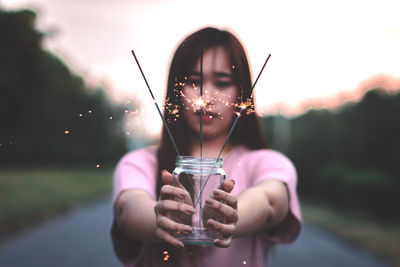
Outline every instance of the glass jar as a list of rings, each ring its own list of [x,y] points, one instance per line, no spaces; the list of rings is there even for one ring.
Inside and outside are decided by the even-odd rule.
[[[174,221],[185,224],[190,225],[193,230],[190,234],[185,234],[178,232],[172,233],[177,239],[186,244],[211,245],[216,238],[220,239],[222,236],[219,232],[215,231],[207,226],[208,219],[212,219],[223,223],[223,216],[205,205],[205,199],[209,197],[213,197],[213,189],[223,189],[223,183],[226,177],[225,171],[223,169],[223,158],[204,158],[188,156],[178,156],[176,160],[176,167],[173,172],[174,178],[174,185],[179,187],[185,190],[189,193],[190,199],[175,199],[178,201],[184,202],[194,207],[196,211],[193,215],[188,215],[172,211],[169,215]]]

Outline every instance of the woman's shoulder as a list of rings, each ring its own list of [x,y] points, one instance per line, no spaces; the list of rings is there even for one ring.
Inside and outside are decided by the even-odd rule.
[[[144,162],[156,162],[157,158],[157,151],[158,147],[156,145],[152,145],[147,147],[139,149],[129,152],[122,157],[120,161],[120,165],[122,163],[130,163],[139,162],[137,163]]]
[[[248,170],[269,170],[284,169],[294,174],[296,173],[295,167],[292,161],[283,153],[279,151],[272,149],[268,148],[258,149],[250,149],[244,146],[240,146],[235,149],[234,153],[238,155],[231,157],[236,161],[244,163],[247,166]]]
[[[276,160],[290,161],[290,160],[286,155],[279,151],[272,149],[268,148],[256,149],[251,149],[245,146],[241,145],[239,145],[231,152],[233,152],[242,158],[248,160],[254,161],[263,160],[269,160],[267,161]]]

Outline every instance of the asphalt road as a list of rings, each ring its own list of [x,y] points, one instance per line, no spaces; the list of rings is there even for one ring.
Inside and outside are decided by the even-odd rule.
[[[78,208],[66,214],[13,236],[12,238],[0,244],[0,266],[8,267],[31,266],[56,266],[61,267],[82,266],[111,267],[120,265],[113,253],[109,233],[112,217],[110,199],[104,199],[95,203]],[[274,267],[305,266],[309,267],[320,266],[328,267],[333,266],[368,267],[389,266],[363,251],[353,247],[337,237],[327,232],[306,223],[299,238],[294,244],[279,247],[272,256],[270,266]]]

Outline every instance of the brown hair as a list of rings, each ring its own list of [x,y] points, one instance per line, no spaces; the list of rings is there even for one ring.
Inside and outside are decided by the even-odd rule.
[[[168,79],[167,88],[166,101],[169,106],[182,107],[182,98],[179,92],[182,88],[182,83],[188,75],[199,58],[201,51],[218,46],[223,46],[228,52],[233,69],[233,77],[234,81],[237,85],[239,97],[237,101],[250,99],[251,104],[247,109],[254,108],[254,100],[250,93],[252,84],[250,70],[245,51],[243,47],[235,36],[227,31],[208,27],[197,31],[187,37],[177,48],[171,62]],[[234,144],[240,144],[252,149],[257,149],[266,148],[266,143],[262,134],[259,120],[254,112],[247,112],[244,110],[230,138],[230,142]],[[172,173],[175,166],[175,161],[177,154],[168,136],[165,126],[162,131],[161,143],[157,153],[158,161],[158,174],[156,192],[158,196],[162,185],[161,176],[161,171],[165,169]],[[166,110],[164,112],[164,117],[169,123],[169,127],[176,143],[180,154],[183,155],[188,155],[190,147],[190,141],[185,134],[189,128],[184,119],[183,110],[179,109],[178,118],[175,122],[175,116]]]

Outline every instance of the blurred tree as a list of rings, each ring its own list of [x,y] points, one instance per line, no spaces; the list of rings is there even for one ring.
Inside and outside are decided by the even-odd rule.
[[[103,88],[88,88],[82,78],[74,75],[60,59],[43,49],[41,43],[43,35],[35,29],[35,12],[27,10],[12,12],[0,11],[0,151],[0,165],[19,164],[33,164],[40,163],[44,164],[97,163],[104,163],[117,160],[126,150],[126,141],[122,131],[123,111],[125,107],[111,105]]]
[[[285,151],[294,162],[299,174],[299,191],[304,197],[337,205],[341,208],[350,209],[372,213],[379,219],[400,220],[400,213],[393,211],[393,203],[400,203],[400,182],[398,178],[400,174],[400,139],[400,93],[391,94],[379,89],[368,91],[360,102],[347,104],[335,111],[325,110],[310,110],[304,114],[290,119],[290,134],[289,149]],[[262,119],[266,138],[271,140],[277,139],[273,135],[274,120],[271,116]],[[273,148],[280,149],[274,146],[276,142],[269,142]]]

